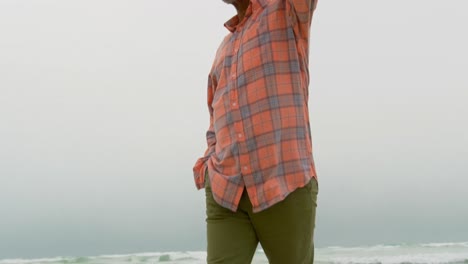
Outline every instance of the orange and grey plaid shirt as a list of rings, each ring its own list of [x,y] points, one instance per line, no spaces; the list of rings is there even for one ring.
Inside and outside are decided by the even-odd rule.
[[[223,25],[230,31],[218,49],[208,80],[207,102],[210,115],[210,125],[206,134],[207,148],[203,156],[197,160],[193,168],[195,182],[197,189],[204,188],[205,176],[210,177],[211,188],[214,200],[222,206],[236,212],[240,198],[245,187],[252,205],[252,212],[259,212],[283,200],[286,196],[297,188],[305,186],[312,177],[317,178],[312,151],[312,141],[309,121],[308,100],[309,72],[308,67],[310,30],[313,13],[318,0],[251,0],[244,18],[241,22],[236,14]]]

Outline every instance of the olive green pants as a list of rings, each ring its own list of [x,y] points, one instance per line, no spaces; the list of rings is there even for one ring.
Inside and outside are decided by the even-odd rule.
[[[207,264],[219,263],[228,264],[247,264],[252,262],[259,241],[270,264],[312,264],[314,260],[314,244],[313,240],[317,202],[318,184],[314,177],[307,185],[292,192],[282,201],[258,213],[253,213],[251,204],[245,186],[237,212],[233,212],[219,205],[213,198],[208,175],[205,175],[205,181],[207,236]]]

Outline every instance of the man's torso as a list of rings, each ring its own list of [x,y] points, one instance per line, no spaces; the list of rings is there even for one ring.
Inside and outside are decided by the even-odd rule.
[[[215,151],[207,161],[207,166],[214,198],[220,205],[235,211],[245,184],[255,213],[263,210],[280,201],[296,188],[304,186],[316,174],[312,151],[312,145],[308,107],[308,88],[309,82],[308,59],[308,26],[297,22],[299,14],[295,11],[287,0],[252,0],[246,18],[240,23],[234,18],[224,24],[232,32],[224,38],[218,50],[209,76],[213,97],[209,99],[213,112],[213,126],[216,137]]]

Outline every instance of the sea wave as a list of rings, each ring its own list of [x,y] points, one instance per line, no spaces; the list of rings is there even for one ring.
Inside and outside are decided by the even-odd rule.
[[[468,242],[444,242],[442,243],[432,243],[410,244],[405,243],[390,245],[381,244],[368,246],[346,247],[339,246],[320,248],[316,248],[315,264],[468,264]],[[48,258],[30,259],[25,259],[21,258],[0,260],[0,264],[83,264],[144,264],[149,263],[153,264],[157,263],[172,264],[201,264],[206,263],[206,251],[171,251],[169,252],[152,252],[129,254],[109,254],[105,255],[73,257],[65,256]],[[260,245],[256,252],[252,264],[267,264],[268,260]]]
[[[444,243],[433,243],[421,244],[421,246],[426,247],[464,247],[468,248],[468,242],[448,242]]]

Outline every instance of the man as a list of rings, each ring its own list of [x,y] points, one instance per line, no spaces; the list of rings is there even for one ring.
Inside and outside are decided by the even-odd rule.
[[[236,8],[237,14],[223,24],[229,32],[218,49],[208,79],[207,103],[210,115],[210,125],[206,134],[207,148],[203,157],[199,158],[193,168],[195,182],[197,189],[205,188],[207,224],[207,263],[243,264],[251,263],[259,241],[270,263],[277,264],[313,264],[314,254],[313,236],[315,224],[315,214],[318,189],[317,177],[312,152],[312,143],[309,120],[308,99],[309,72],[308,68],[309,52],[309,38],[312,16],[318,0],[222,0]]]

